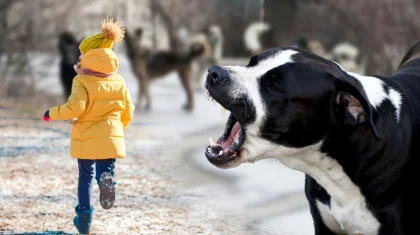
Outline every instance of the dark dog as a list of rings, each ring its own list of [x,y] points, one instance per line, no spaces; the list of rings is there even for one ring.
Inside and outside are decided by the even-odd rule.
[[[205,53],[205,45],[198,43],[192,43],[187,52],[174,50],[168,51],[161,51],[153,52],[142,47],[140,44],[142,37],[142,29],[139,28],[135,30],[135,34],[131,36],[130,32],[126,31],[126,43],[125,43],[132,68],[139,82],[139,94],[137,106],[138,105],[140,109],[151,109],[151,98],[149,90],[150,82],[155,79],[166,75],[173,71],[177,72],[187,96],[187,102],[184,106],[184,109],[191,111],[194,105],[194,100],[192,88],[192,61],[199,57]]]
[[[65,99],[68,99],[71,93],[71,89],[73,80],[73,78],[77,75],[74,69],[74,65],[76,64],[78,60],[80,55],[79,44],[80,44],[70,32],[64,32],[59,35],[58,42],[58,47],[61,59],[60,62],[60,77],[61,83],[63,87]]]
[[[381,77],[363,76],[346,71],[336,63],[306,51],[291,47],[272,49],[252,57],[247,66],[211,66],[205,85],[211,97],[231,112],[225,132],[217,142],[210,140],[210,146],[206,148],[205,154],[211,163],[222,168],[229,168],[237,166],[244,162],[252,162],[267,158],[277,158],[285,165],[306,174],[305,190],[315,227],[315,234],[360,234],[379,235],[418,234],[418,217],[420,192],[416,192],[419,162],[420,144],[420,42],[409,51],[396,72],[389,77]]]

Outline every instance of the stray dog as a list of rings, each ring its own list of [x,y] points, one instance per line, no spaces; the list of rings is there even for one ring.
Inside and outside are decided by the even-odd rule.
[[[201,41],[203,45],[207,45],[208,49],[207,50],[208,53],[195,60],[195,65],[196,65],[194,77],[194,85],[197,87],[202,87],[201,80],[203,71],[207,72],[207,68],[208,68],[212,65],[220,64],[223,54],[223,45],[224,39],[223,35],[222,30],[219,25],[211,25],[205,29],[203,33],[200,34],[193,37],[191,41]]]
[[[364,76],[345,71],[339,64],[298,48],[290,47],[271,49],[252,57],[247,66],[214,66],[210,68],[205,86],[209,97],[231,112],[223,135],[215,143],[210,137],[210,144],[205,151],[206,158],[216,166],[222,168],[233,168],[245,162],[253,162],[267,158],[278,158],[285,166],[306,173],[305,190],[317,235],[334,234],[395,235],[418,234],[419,192],[416,185],[420,163],[420,41],[407,52],[398,69],[389,77]]]
[[[346,43],[340,43],[338,44],[332,49],[331,54],[331,59],[336,62],[340,64],[346,71],[357,73],[363,75],[365,72],[364,63],[358,63],[358,58],[360,54],[358,48],[353,45],[349,43],[345,42]]]
[[[63,87],[65,100],[70,96],[72,87],[73,79],[77,74],[74,69],[74,66],[77,62],[80,56],[79,44],[80,44],[70,32],[62,32],[58,38],[58,48],[61,58],[59,67],[60,73],[60,77],[61,83]]]
[[[326,59],[331,59],[331,56],[328,51],[325,47],[323,43],[321,41],[313,39],[308,42],[308,51],[322,57]]]
[[[244,43],[246,48],[251,55],[253,55],[261,53],[261,52],[273,47],[274,42],[273,41],[273,37],[274,31],[270,24],[269,24],[265,22],[253,22],[246,28],[243,37]]]
[[[177,72],[187,96],[187,102],[183,107],[184,109],[189,111],[193,110],[194,104],[194,98],[191,84],[192,82],[192,61],[206,53],[206,46],[201,43],[191,43],[188,51],[184,52],[179,50],[161,51],[154,52],[141,46],[142,32],[143,32],[141,28],[137,28],[134,35],[131,35],[130,32],[126,31],[125,38],[128,57],[133,71],[139,82],[139,93],[137,105],[140,109],[145,109],[150,110],[152,101],[149,90],[150,82],[155,79],[166,75],[173,71]]]

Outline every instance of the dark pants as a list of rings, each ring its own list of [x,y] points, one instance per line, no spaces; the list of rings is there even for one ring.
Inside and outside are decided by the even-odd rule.
[[[93,166],[96,165],[96,179],[98,186],[100,182],[100,177],[103,172],[109,172],[114,177],[115,159],[93,160],[86,160],[78,159],[79,174],[78,187],[78,206],[79,211],[90,210],[91,206],[92,183],[94,172]]]

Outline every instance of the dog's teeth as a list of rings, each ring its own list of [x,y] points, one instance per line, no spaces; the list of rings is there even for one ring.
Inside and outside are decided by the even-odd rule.
[[[222,105],[221,107],[221,113],[223,117],[225,116],[226,110]]]
[[[211,101],[211,97],[212,98],[209,92],[207,91],[209,90],[207,90],[205,95],[207,100]]]
[[[219,156],[224,154],[223,150],[221,150],[220,149]]]
[[[209,145],[211,146],[215,146],[216,144],[210,136],[209,141]]]
[[[216,104],[216,103],[214,99],[212,97],[212,100],[210,101],[212,101],[215,106]]]

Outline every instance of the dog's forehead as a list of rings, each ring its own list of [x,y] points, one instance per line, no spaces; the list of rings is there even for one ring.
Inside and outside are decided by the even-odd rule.
[[[315,54],[307,52],[302,52],[293,57],[295,62],[296,63],[309,67],[315,69],[313,70],[323,71],[330,74],[335,75],[333,76],[338,77],[342,76],[345,71],[340,65],[335,62],[324,58]]]
[[[250,60],[248,65],[244,67],[242,66],[229,66],[232,70],[241,73],[245,73],[254,75],[258,78],[267,72],[273,69],[283,65],[293,63],[302,65],[310,67],[317,70],[322,70],[338,76],[344,71],[335,63],[312,53],[294,48],[287,47],[285,48],[278,48],[267,50],[257,55],[253,56]]]
[[[320,69],[325,70],[334,74],[341,70],[339,66],[335,63],[319,56],[315,54],[307,52],[307,51],[294,48],[286,47],[287,48],[276,48],[265,51],[259,54],[254,56],[250,59],[249,64],[245,67],[250,68],[269,70],[287,63],[294,63]]]
[[[225,68],[241,77],[246,78],[259,78],[267,72],[275,68],[288,63],[293,63],[293,56],[299,52],[294,50],[289,49],[283,50],[285,49],[272,49],[252,57],[248,65],[246,66],[226,66]]]
[[[252,57],[251,58],[247,67],[250,68],[258,66],[261,66],[269,64],[280,66],[281,65],[290,62],[292,62],[292,56],[297,53],[299,52],[297,51],[292,49],[282,48],[275,48],[264,51]]]
[[[260,60],[262,60],[274,57],[280,53],[284,51],[284,49],[278,48],[275,48],[271,49],[264,51],[259,54],[255,55]]]

